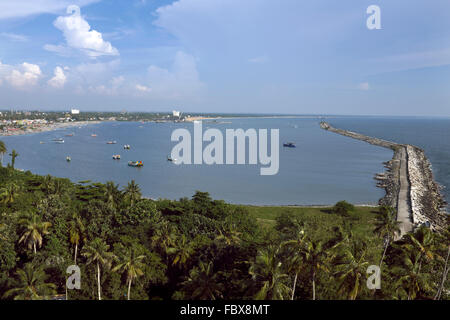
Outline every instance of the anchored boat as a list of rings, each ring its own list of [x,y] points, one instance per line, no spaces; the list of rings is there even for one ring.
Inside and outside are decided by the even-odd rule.
[[[296,147],[294,143],[292,142],[286,142],[288,143],[283,143],[284,148],[285,147],[294,148]]]
[[[107,144],[115,144],[118,142],[114,141],[108,141]]]
[[[67,162],[70,162],[71,161],[71,157],[69,156],[67,156],[66,159]]]
[[[141,161],[129,161],[128,164],[128,166],[137,167],[141,167],[143,166],[143,162]]]
[[[124,149],[130,149],[130,145],[124,145]]]
[[[121,156],[119,155],[114,155],[111,157],[115,160],[120,160]]]

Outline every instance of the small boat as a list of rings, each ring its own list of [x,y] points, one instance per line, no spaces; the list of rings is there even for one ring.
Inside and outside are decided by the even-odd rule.
[[[130,149],[130,145],[124,145],[124,149]]]
[[[111,157],[115,160],[120,160],[121,156],[119,155],[114,155]]]
[[[97,137],[97,134],[91,134],[91,137]]]
[[[64,142],[65,141],[61,138],[54,138],[52,141],[58,142],[62,142],[60,141]]]
[[[143,166],[143,162],[141,161],[129,161],[128,164],[128,166],[137,167],[141,167]]]
[[[40,144],[44,144],[46,142],[40,141]]]
[[[69,134],[67,134],[64,136],[71,137],[73,136],[73,133]]]
[[[67,156],[66,159],[67,162],[70,162],[71,161],[71,157],[69,156]]]
[[[292,142],[286,142],[288,143],[283,143],[284,148],[285,147],[294,148],[296,147],[294,143]]]
[[[167,156],[167,160],[173,162],[177,160],[176,158],[172,158],[169,156]]]
[[[108,141],[107,144],[115,144],[118,142],[114,141]]]

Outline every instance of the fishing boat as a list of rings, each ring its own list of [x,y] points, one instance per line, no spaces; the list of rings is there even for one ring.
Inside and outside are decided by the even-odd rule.
[[[69,156],[67,156],[66,159],[67,162],[70,162],[71,161],[71,157]]]
[[[108,141],[107,144],[115,144],[118,142],[114,141]]]
[[[124,145],[124,149],[130,149],[130,145]]]
[[[294,148],[296,147],[294,143],[292,142],[285,142],[287,143],[283,143],[284,148],[285,147]]]
[[[119,155],[114,155],[111,157],[115,160],[120,160],[121,156]]]
[[[143,162],[141,161],[129,161],[128,164],[128,166],[137,167],[141,167],[143,166]]]

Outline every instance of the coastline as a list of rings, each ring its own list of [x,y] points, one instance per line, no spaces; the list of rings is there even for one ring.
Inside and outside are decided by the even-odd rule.
[[[406,144],[401,144],[363,135],[355,132],[335,128],[326,122],[321,122],[320,127],[325,130],[329,131],[378,146],[393,150],[394,154],[392,159],[384,163],[387,170],[383,173],[379,173],[375,175],[375,179],[378,180],[377,186],[385,189],[386,195],[378,201],[380,205],[387,205],[397,209],[397,220],[403,223],[400,225],[401,233],[400,238],[404,234],[423,224],[429,225],[432,230],[437,231],[441,231],[445,229],[448,223],[445,208],[446,203],[440,192],[440,186],[435,182],[431,168],[431,164],[425,155],[424,150],[412,145]]]
[[[45,124],[33,128],[12,130],[12,132],[0,132],[0,136],[13,136],[30,134],[37,133],[52,131],[61,129],[65,129],[73,127],[77,127],[100,123],[102,121],[76,121],[74,122],[64,122],[58,123],[60,122],[49,124]]]

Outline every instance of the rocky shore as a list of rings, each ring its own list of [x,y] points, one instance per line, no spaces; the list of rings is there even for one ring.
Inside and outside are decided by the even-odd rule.
[[[377,186],[385,189],[386,195],[379,202],[380,205],[385,205],[393,207],[397,209],[397,220],[403,222],[400,226],[402,235],[412,230],[416,227],[424,224],[428,226],[433,230],[438,231],[445,229],[448,223],[448,216],[445,210],[446,203],[440,192],[440,187],[434,180],[430,162],[427,159],[423,150],[415,146],[400,144],[364,135],[350,131],[335,128],[324,121],[320,125],[322,129],[356,139],[375,145],[391,149],[394,153],[392,159],[384,163],[387,171],[375,175],[375,179],[378,181]]]

